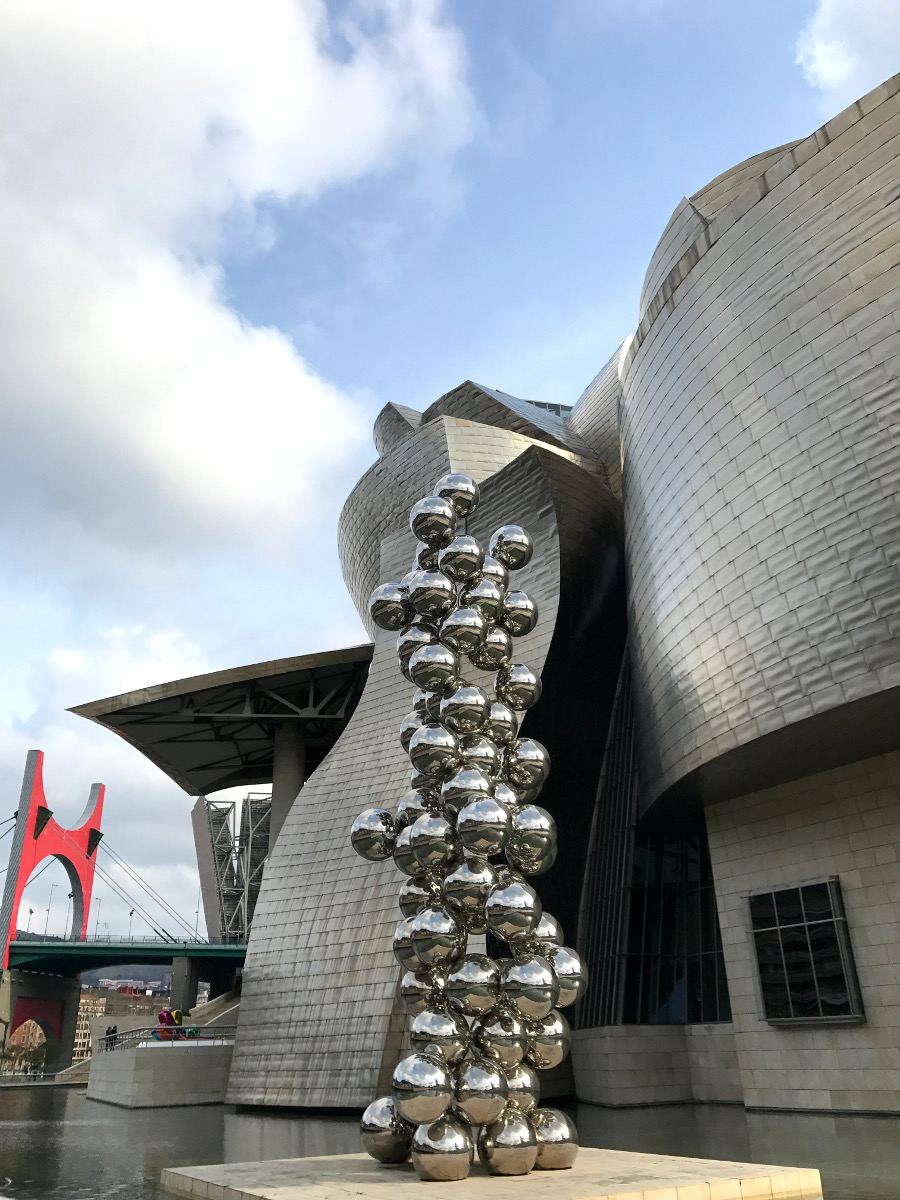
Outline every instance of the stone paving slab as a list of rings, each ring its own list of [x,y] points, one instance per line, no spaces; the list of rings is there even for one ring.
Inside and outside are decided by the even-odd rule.
[[[524,1177],[489,1176],[476,1162],[467,1181],[444,1183],[421,1183],[410,1164],[383,1167],[364,1154],[341,1155],[186,1168],[173,1168],[162,1171],[162,1186],[174,1195],[209,1200],[371,1200],[397,1200],[401,1196],[462,1200],[823,1200],[819,1170],[677,1157],[582,1147],[574,1168],[566,1171],[535,1171]]]

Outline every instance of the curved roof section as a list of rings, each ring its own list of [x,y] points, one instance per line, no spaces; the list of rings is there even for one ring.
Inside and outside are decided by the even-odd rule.
[[[422,413],[409,407],[389,402],[379,413],[375,421],[373,433],[375,445],[380,456],[390,452],[416,432],[422,421]]]
[[[114,730],[191,795],[203,795],[232,786],[271,783],[275,732],[284,723],[301,724],[306,742],[306,775],[311,774],[335,743],[355,710],[367,677],[374,647],[369,644],[238,667],[147,687],[74,707],[69,711]]]
[[[566,419],[567,426],[591,446],[606,467],[610,489],[621,498],[622,490],[621,453],[619,427],[619,405],[622,395],[619,368],[620,359],[629,342],[629,337],[616,351],[583,393]]]

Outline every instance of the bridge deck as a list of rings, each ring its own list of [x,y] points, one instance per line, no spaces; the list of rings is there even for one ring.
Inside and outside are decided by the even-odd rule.
[[[242,963],[246,953],[246,943],[228,943],[152,941],[137,940],[68,942],[60,941],[30,941],[19,939],[10,943],[9,967],[69,976],[100,967],[143,963],[165,965],[177,958],[185,957],[195,959]]]

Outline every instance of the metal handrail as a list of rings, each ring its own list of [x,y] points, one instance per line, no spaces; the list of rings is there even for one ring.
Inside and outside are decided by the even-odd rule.
[[[162,939],[158,936],[139,935],[125,936],[113,934],[90,934],[82,938],[40,938],[32,940],[27,937],[18,938],[14,941],[19,944],[56,946],[87,943],[116,944],[149,944],[158,945],[213,946],[244,945],[246,941],[238,936],[231,938],[227,937],[211,940],[203,937]]]
[[[162,1045],[188,1045],[211,1040],[233,1040],[236,1033],[236,1025],[221,1026],[211,1025],[203,1025],[163,1026],[156,1024],[152,1026],[129,1030],[99,1038],[97,1049],[98,1053],[107,1052],[132,1047],[149,1040],[155,1040],[153,1036],[157,1030],[171,1030],[173,1034],[171,1039],[165,1038],[159,1039]],[[190,1036],[191,1030],[196,1030],[196,1035]]]

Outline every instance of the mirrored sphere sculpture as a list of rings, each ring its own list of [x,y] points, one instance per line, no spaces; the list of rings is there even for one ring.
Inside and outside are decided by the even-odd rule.
[[[528,1040],[526,1058],[529,1063],[539,1069],[549,1069],[556,1066],[565,1059],[570,1050],[571,1036],[567,1020],[557,1011],[553,1011],[548,1016],[529,1023],[527,1027]]]
[[[450,811],[455,814],[471,799],[493,795],[493,784],[489,777],[477,768],[465,768],[458,771],[442,784],[440,795],[441,803]]]
[[[412,611],[407,590],[401,583],[388,582],[375,588],[369,599],[369,611],[373,621],[381,628],[391,631],[399,630],[408,623]]]
[[[400,740],[402,748],[408,753],[410,743],[413,733],[424,724],[423,716],[414,710],[402,719],[400,727]]]
[[[413,1016],[441,1000],[443,996],[443,974],[439,968],[422,968],[418,971],[406,971],[400,981],[400,998],[407,1012]]]
[[[500,701],[495,700],[491,703],[489,712],[482,731],[487,737],[500,746],[506,746],[516,738],[519,722],[517,715],[509,706]]]
[[[445,989],[447,1002],[451,1009],[465,1017],[475,1017],[490,1011],[496,1006],[501,996],[500,971],[493,959],[481,954],[468,954],[452,965],[447,974]]]
[[[409,602],[415,612],[426,619],[439,620],[455,606],[456,592],[453,581],[441,571],[418,572],[409,585]]]
[[[360,1136],[364,1150],[380,1163],[403,1163],[409,1155],[415,1127],[401,1116],[392,1097],[384,1096],[373,1101],[364,1111],[360,1125]]]
[[[450,909],[460,914],[468,926],[467,917],[482,917],[485,901],[490,890],[497,884],[497,874],[486,858],[467,856],[445,876],[442,885],[442,892],[445,903]]]
[[[411,1156],[414,1167],[421,1181],[436,1182],[446,1182],[466,1179],[474,1157],[474,1147],[470,1130],[464,1121],[451,1115],[446,1115],[433,1122],[420,1124],[414,1133],[411,1145]]]
[[[532,1113],[538,1104],[540,1096],[540,1084],[537,1071],[524,1061],[506,1071],[508,1092],[508,1103],[510,1107],[515,1108],[527,1115]]]
[[[509,1106],[495,1122],[482,1128],[478,1137],[478,1151],[481,1162],[492,1175],[525,1175],[533,1169],[537,1156],[537,1140],[535,1131],[527,1115]]]
[[[489,627],[486,617],[476,608],[458,607],[443,618],[438,634],[440,641],[461,656],[468,656],[476,653],[482,645],[488,632]]]
[[[500,626],[490,625],[480,645],[469,656],[472,664],[480,670],[493,672],[497,671],[509,663],[512,656],[513,646],[510,634]]]
[[[441,1117],[449,1106],[453,1097],[453,1080],[447,1065],[440,1055],[412,1053],[401,1060],[393,1072],[391,1092],[395,1104],[402,1117],[415,1124],[428,1123]]]
[[[401,668],[404,673],[408,672],[410,658],[414,652],[424,646],[435,644],[437,639],[433,630],[420,623],[411,623],[402,630],[398,636],[396,646]]]
[[[423,869],[432,870],[451,865],[457,862],[461,856],[461,849],[458,835],[452,822],[446,817],[439,813],[426,812],[419,816],[410,828],[410,845],[414,856]]]
[[[393,859],[396,866],[405,874],[412,876],[424,874],[426,869],[414,855],[411,844],[411,825],[407,824],[400,829],[396,836],[393,852]]]
[[[412,919],[410,928],[411,944],[415,955],[421,964],[433,967],[451,964],[464,952],[466,943],[466,931],[457,918],[444,908],[428,908],[421,911]]]
[[[447,544],[455,534],[457,517],[455,509],[448,500],[437,496],[429,496],[418,501],[411,510],[409,524],[414,535],[429,547],[437,548]]]
[[[588,980],[587,969],[578,953],[566,946],[561,946],[549,955],[558,980],[560,989],[558,1003],[559,1008],[567,1007],[574,1003],[586,989]]]
[[[422,645],[412,653],[408,662],[408,669],[410,677],[416,686],[430,692],[438,691],[443,692],[458,679],[460,666],[458,656],[450,648],[440,644]]]
[[[437,794],[426,790],[409,789],[400,799],[395,816],[395,821],[398,831],[405,826],[412,824],[419,815],[432,809],[438,802]]]
[[[428,545],[420,540],[416,545],[414,556],[416,570],[427,571],[432,571],[438,569],[438,549]]]
[[[458,517],[465,518],[477,507],[480,497],[479,485],[470,475],[460,472],[455,472],[442,476],[435,485],[432,495],[449,501]]]
[[[493,797],[473,799],[461,808],[457,816],[457,831],[465,849],[478,856],[490,857],[502,853],[507,841],[511,822],[510,811]]]
[[[533,739],[514,739],[504,750],[504,764],[509,781],[515,786],[526,789],[532,788],[543,784],[550,772],[550,759],[548,751],[541,743]]]
[[[483,727],[490,711],[490,701],[484,692],[480,687],[464,684],[446,693],[440,704],[440,719],[447,728],[460,735],[475,733]]]
[[[542,910],[541,903],[534,889],[527,883],[514,880],[505,886],[499,885],[490,892],[485,903],[485,915],[491,932],[496,936],[507,941],[522,934],[529,933],[535,928],[540,918]]]
[[[538,1142],[536,1166],[541,1169],[554,1170],[567,1169],[573,1166],[578,1153],[579,1141],[575,1124],[564,1112],[550,1108],[538,1108],[530,1115]]]
[[[499,747],[493,742],[479,733],[475,733],[461,736],[459,746],[461,767],[471,767],[481,770],[494,781],[498,775],[502,765],[502,755]]]
[[[495,682],[496,695],[515,711],[524,711],[536,704],[541,694],[541,682],[539,676],[525,663],[511,663],[499,669]]]
[[[517,525],[504,525],[491,536],[489,543],[489,554],[511,570],[518,570],[526,566],[532,558],[533,544],[531,538],[523,528]]]
[[[480,611],[488,621],[496,621],[500,618],[505,590],[499,585],[487,576],[482,575],[480,579],[465,586],[459,598],[461,605],[465,607],[473,607]]]
[[[412,942],[413,917],[406,917],[401,920],[396,927],[392,944],[395,957],[404,971],[415,971],[422,970],[425,966],[418,957]]]
[[[469,1044],[469,1028],[463,1017],[447,1010],[446,1008],[426,1007],[414,1017],[410,1038],[414,1050],[427,1053],[433,1049],[439,1052],[446,1062],[452,1065],[460,1063],[465,1055]]]
[[[463,534],[456,537],[440,550],[438,558],[439,569],[456,583],[464,583],[480,574],[484,559],[484,550],[475,538],[467,534]]]
[[[495,1121],[506,1107],[508,1091],[507,1075],[495,1062],[477,1055],[463,1062],[457,1070],[454,1088],[454,1105],[473,1125],[483,1125]]]
[[[509,569],[501,562],[490,554],[486,554],[484,560],[481,570],[481,575],[490,579],[501,588],[505,590],[509,584]]]
[[[404,917],[414,916],[425,907],[439,906],[442,898],[442,880],[437,876],[430,873],[425,875],[407,878],[401,886],[398,899],[400,910]]]
[[[528,1032],[523,1022],[516,1016],[498,1007],[477,1021],[472,1029],[472,1037],[475,1045],[484,1056],[495,1061],[505,1070],[513,1067],[523,1060],[529,1047]]]
[[[503,994],[507,1003],[525,1020],[534,1020],[548,1015],[555,1006],[559,996],[560,985],[549,960],[537,955],[516,958],[506,965],[501,974]]]
[[[392,814],[382,809],[371,808],[364,811],[356,818],[351,828],[351,843],[358,854],[369,861],[379,861],[392,856],[396,837],[396,824]]]
[[[537,605],[523,590],[508,591],[504,597],[500,619],[501,624],[512,637],[519,637],[528,634],[535,628],[538,618],[538,612]]]
[[[430,775],[451,773],[460,763],[460,755],[457,737],[451,729],[439,724],[422,723],[413,733],[410,739],[408,750],[409,757],[413,767],[423,774]]]

